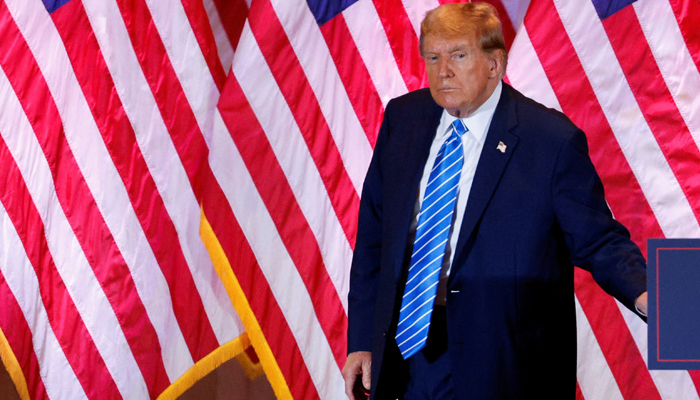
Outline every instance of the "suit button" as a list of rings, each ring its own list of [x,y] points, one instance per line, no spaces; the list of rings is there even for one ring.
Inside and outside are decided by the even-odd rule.
[[[387,336],[387,332],[385,331],[381,334],[385,337]]]

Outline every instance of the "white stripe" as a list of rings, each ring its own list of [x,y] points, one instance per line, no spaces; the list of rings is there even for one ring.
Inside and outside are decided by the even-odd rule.
[[[439,281],[436,281],[422,292],[416,296],[407,304],[402,307],[400,311],[404,311],[407,307],[411,306],[413,303],[419,299],[430,290],[437,285]]]
[[[87,399],[86,395],[66,357],[50,325],[46,310],[40,296],[39,282],[34,269],[25,252],[25,247],[17,233],[13,224],[2,203],[0,203],[0,254],[0,270],[10,290],[17,301],[31,331],[33,347],[37,357],[41,379],[49,399]],[[30,349],[14,349],[25,351]],[[3,310],[7,309],[3,304]],[[0,99],[5,97],[0,95]]]
[[[503,5],[516,32],[518,32],[520,28],[523,24],[523,21],[530,3],[530,0],[500,0]]]
[[[174,315],[166,283],[150,248],[143,245],[147,240],[121,179],[111,159],[77,80],[71,69],[70,62],[56,30],[49,20],[44,22],[48,28],[40,33],[47,36],[41,40],[32,41],[39,33],[36,25],[28,26],[25,34],[54,98],[63,122],[65,134],[77,164],[112,235],[131,273],[135,286],[158,337],[165,367],[172,382],[189,367],[183,364],[177,353],[188,351]]]
[[[326,120],[347,172],[358,195],[361,191],[362,184],[372,155],[372,149],[348,96],[324,38],[305,0],[270,0],[272,4],[311,86]]]
[[[22,175],[43,222],[49,250],[54,259],[56,267],[82,319],[122,396],[126,398],[139,398],[148,396],[147,387],[114,312],[99,283],[58,201],[50,169],[39,143],[3,70],[0,74],[0,99],[4,100],[0,117],[0,132]],[[33,41],[40,40],[49,49],[63,49],[62,45],[51,40],[51,35],[38,36],[26,28],[28,23],[42,32],[50,32],[53,25],[47,25],[50,21],[42,3],[26,3],[21,0],[22,6],[37,5],[43,9],[44,18],[37,15],[41,10],[20,8],[11,1],[5,3],[26,37]],[[53,56],[58,71],[61,67],[60,58]],[[26,18],[18,20],[18,14]],[[35,42],[29,46],[36,49]]]
[[[427,312],[422,316],[418,318],[409,326],[395,336],[395,339],[399,339],[397,338],[402,335],[415,325],[423,318],[429,313],[432,313],[432,308],[431,310]],[[426,327],[422,328],[423,329]]]
[[[594,90],[597,98],[628,162],[638,181],[666,237],[700,237],[700,226],[680,186],[666,160],[642,113],[630,88],[594,7],[591,2],[575,3],[558,0],[553,0],[561,17],[562,21]]]
[[[692,136],[697,146],[700,147],[700,95],[700,73],[694,62],[686,45],[669,1],[653,0],[633,2],[634,8],[645,36],[664,79],[679,111],[689,129]]]
[[[372,0],[359,0],[342,12],[352,37],[384,107],[391,99],[407,93],[407,88],[395,59],[387,36]]]
[[[172,66],[176,74],[206,142],[210,143],[210,137],[213,127],[213,112],[220,96],[219,91],[190,24],[181,0],[145,0],[151,13],[152,19],[157,29]]]
[[[421,24],[427,12],[439,6],[441,4],[436,0],[401,0],[415,32],[417,38],[420,38],[421,28]]]
[[[529,36],[524,23],[519,30],[515,38],[509,53],[509,60],[507,68],[507,74],[512,86],[527,96],[539,102],[548,107],[561,111],[561,107],[534,48],[530,40]]]
[[[177,232],[182,251],[202,300],[205,311],[220,344],[228,342],[244,331],[242,325],[216,272],[199,235],[200,208],[190,185],[189,179],[178,155],[154,97],[138,62],[117,4],[113,1],[84,2],[87,14],[103,53],[106,63],[123,104],[124,109],[133,127],[138,145]],[[183,355],[179,347],[177,352],[172,352],[170,362],[174,376],[179,376],[192,365],[191,357]],[[157,296],[170,297],[168,286],[160,289]],[[166,285],[164,278],[158,285]],[[111,21],[108,25],[103,21]]]
[[[596,339],[589,322],[577,298],[575,304],[576,308],[577,326],[577,379],[584,398],[591,400],[601,399],[610,400],[623,400],[623,396],[601,349],[599,344]]]
[[[220,61],[226,74],[229,72],[234,55],[234,50],[222,22],[214,1],[212,0],[203,0],[204,5],[215,40]]]
[[[431,272],[426,276],[409,291],[405,293],[404,294],[403,298],[407,297],[411,293],[418,288],[427,280],[437,273],[441,271],[440,270],[439,268]],[[412,278],[415,278],[424,270],[430,265],[436,261],[438,259],[433,259]],[[410,280],[406,283],[407,286],[410,281]]]
[[[221,120],[218,117],[210,155],[210,164],[217,180],[229,202],[245,236],[251,247],[298,345],[306,366],[321,398],[340,399],[343,395],[344,382],[327,340],[314,311],[312,301],[298,272],[288,253],[240,155]],[[246,22],[243,35],[250,34],[249,28]]]
[[[409,352],[413,349],[421,344],[427,340],[427,336],[423,338],[418,342],[412,346],[401,353],[403,355],[407,354]]]
[[[239,53],[247,56],[235,58],[232,70],[248,100],[250,105],[267,136],[271,146],[289,183],[297,201],[318,243],[327,272],[347,313],[347,296],[349,289],[349,273],[352,250],[334,209],[319,172],[289,107],[284,98],[250,30],[244,30],[239,43]]]
[[[439,237],[451,228],[450,224],[446,224],[444,228],[424,243],[423,243],[421,247],[413,251],[413,255],[417,254],[425,248],[429,244],[434,240]],[[436,223],[436,226],[445,219],[451,217],[453,213],[448,213],[450,214],[445,215],[441,220]],[[430,231],[428,230],[418,239],[415,240],[414,243],[418,243],[420,238],[421,238]],[[445,205],[446,207],[449,203]],[[440,245],[435,245],[438,246]]]
[[[699,398],[697,390],[690,376],[687,371],[657,370],[649,370],[653,381],[658,390],[662,399],[673,399],[698,400]],[[648,351],[647,324],[618,301],[616,302],[631,334],[646,365],[648,365]]]
[[[397,345],[401,347],[407,342],[412,339],[416,336],[421,332],[429,327],[430,325],[431,324],[427,323],[412,335]],[[432,309],[429,309],[429,310],[416,320],[411,326],[412,327],[416,323],[419,321],[432,313]],[[409,327],[402,331],[397,337],[403,334],[408,331]],[[412,346],[412,347],[406,350],[405,352],[409,351],[411,351],[409,350],[416,346]],[[431,299],[427,301],[431,301],[433,299]]]

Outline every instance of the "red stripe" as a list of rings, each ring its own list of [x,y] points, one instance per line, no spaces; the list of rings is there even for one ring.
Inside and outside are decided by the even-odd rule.
[[[82,175],[64,134],[58,109],[35,61],[30,56],[30,49],[23,42],[11,47],[0,43],[0,52],[6,53],[8,57],[2,64],[29,120],[33,127],[48,162],[54,181],[58,200],[93,271],[116,315],[131,350],[152,395],[162,392],[170,384],[165,370],[156,333],[137,291],[129,270],[112,236]],[[1,36],[6,37],[20,35],[13,22]],[[27,57],[23,63],[17,62],[22,56]]]
[[[397,64],[402,76],[409,91],[411,91],[428,86],[428,82],[424,63],[420,54],[418,37],[401,0],[372,0],[375,6],[386,33]]]
[[[249,22],[253,33],[281,91],[286,100],[304,138],[330,198],[333,207],[350,245],[354,247],[359,206],[359,197],[345,168],[339,152],[318,102],[302,68],[269,0],[261,0],[254,3],[250,11]]]
[[[133,47],[143,71],[188,177],[196,198],[200,200],[202,176],[207,168],[206,157],[208,150],[194,115],[159,36],[146,3],[142,0],[118,0],[117,2],[129,33]],[[197,317],[201,322],[196,326],[181,326],[192,355],[195,363],[217,348],[219,344],[207,315],[198,292],[187,291],[192,297],[187,298],[179,292],[173,292],[174,309],[180,308],[201,310]],[[169,270],[166,274],[166,279],[174,284],[180,279],[191,280],[191,274],[188,270],[184,276],[177,275],[177,271]],[[143,34],[150,31],[153,34]]]
[[[220,93],[225,83],[226,77],[226,73],[219,57],[216,42],[212,28],[202,0],[182,0],[183,6],[195,36],[217,87]]]
[[[633,93],[646,120],[693,210],[696,217],[700,221],[700,152],[683,118],[680,113],[660,71],[644,35],[642,28],[632,7],[626,7],[603,21],[603,25]]]
[[[201,354],[207,349],[200,349],[203,329],[211,329],[202,303],[182,250],[176,229],[168,213],[136,140],[135,134],[126,114],[95,37],[92,32],[85,10],[81,2],[72,1],[51,15],[63,39],[78,80],[87,99],[106,146],[127,190],[132,205],[165,278],[172,296],[173,310],[185,340],[192,355]]]
[[[248,7],[245,0],[214,0],[216,7],[225,30],[235,52],[248,14]]]
[[[3,139],[0,135],[0,163],[3,167],[3,173],[0,182],[0,199],[15,227],[38,278],[41,298],[46,308],[48,320],[58,341],[88,398],[95,399],[112,398],[117,399],[122,398],[114,381],[98,351],[92,338],[78,312],[56,268],[46,240],[43,223],[19,170]],[[0,2],[0,32],[3,38],[16,38],[8,32],[17,28],[9,17],[5,3]],[[30,54],[27,48],[26,57],[12,58],[20,65],[30,65]],[[3,68],[9,54],[3,51]],[[24,42],[17,41],[18,46],[23,47]],[[12,319],[13,324],[18,323]]]
[[[700,371],[695,370],[693,371],[688,371],[689,374],[699,396],[700,394]]]
[[[582,392],[578,380],[576,383],[576,400],[585,400],[585,397],[584,397]]]
[[[383,113],[383,105],[366,66],[363,61],[345,20],[341,13],[322,26],[321,30],[338,70],[341,79],[347,92],[353,107],[363,127],[370,144],[374,148]]]
[[[556,10],[551,0],[531,3],[525,22],[533,45],[564,111],[572,120],[588,134],[591,157],[606,187],[607,200],[617,219],[630,228],[637,243],[643,245],[643,238],[664,236],[624,156],[604,115]],[[614,376],[625,398],[658,398],[659,395],[636,345],[614,300],[592,282],[589,274],[576,268],[576,293]]]
[[[344,365],[346,354],[345,337],[347,326],[347,319],[338,294],[326,270],[317,241],[297,203],[291,188],[265,135],[234,76],[230,74],[225,91],[219,103],[219,108],[225,123],[242,157],[286,247],[291,258],[296,266],[310,296],[316,314],[340,369]]]
[[[613,298],[605,293],[594,281],[591,274],[581,269],[575,268],[575,293],[589,322],[614,377],[618,384],[624,399],[662,399],[643,360],[620,311]]]
[[[25,317],[16,299],[10,289],[1,271],[0,274],[0,304],[2,304],[2,311],[0,314],[0,326],[19,364],[27,384],[27,388],[31,399],[48,399],[44,384],[40,375],[40,369],[37,357],[33,347],[32,334]]]
[[[256,318],[294,399],[318,399],[319,397],[297,343],[260,267],[219,185],[212,176],[207,185],[203,210],[226,255]],[[234,78],[231,73],[229,82]]]
[[[700,3],[696,0],[669,0],[687,47],[697,68],[700,70],[700,28]]]
[[[502,25],[502,30],[507,51],[510,50],[512,44],[516,34],[515,29],[510,18],[510,17],[501,0],[479,0],[482,2],[490,4],[496,8],[497,13]],[[439,0],[440,4],[461,3],[465,1],[459,0]]]
[[[616,218],[630,230],[633,241],[645,252],[647,237],[664,237],[663,233],[622,151],[608,122],[572,45],[551,0],[533,2],[525,19],[525,24],[535,50],[565,114],[578,126],[586,132],[590,148],[590,156],[604,184],[606,191],[606,199]]]

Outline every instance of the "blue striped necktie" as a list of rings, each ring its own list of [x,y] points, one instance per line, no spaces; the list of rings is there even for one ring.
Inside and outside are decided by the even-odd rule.
[[[422,349],[426,342],[441,269],[452,223],[461,171],[463,163],[462,136],[468,131],[460,119],[453,121],[451,134],[440,148],[431,171],[418,218],[418,224],[404,294],[402,301],[397,329],[396,339],[403,358],[407,359]]]

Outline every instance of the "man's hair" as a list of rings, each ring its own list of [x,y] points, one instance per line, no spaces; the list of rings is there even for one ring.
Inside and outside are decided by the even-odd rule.
[[[470,35],[475,35],[480,44],[483,51],[490,54],[497,50],[501,50],[503,57],[504,71],[507,60],[507,53],[500,20],[494,7],[487,3],[454,3],[442,5],[428,12],[422,22],[420,40],[420,51],[423,55],[425,37],[430,35],[448,38],[455,38]]]

